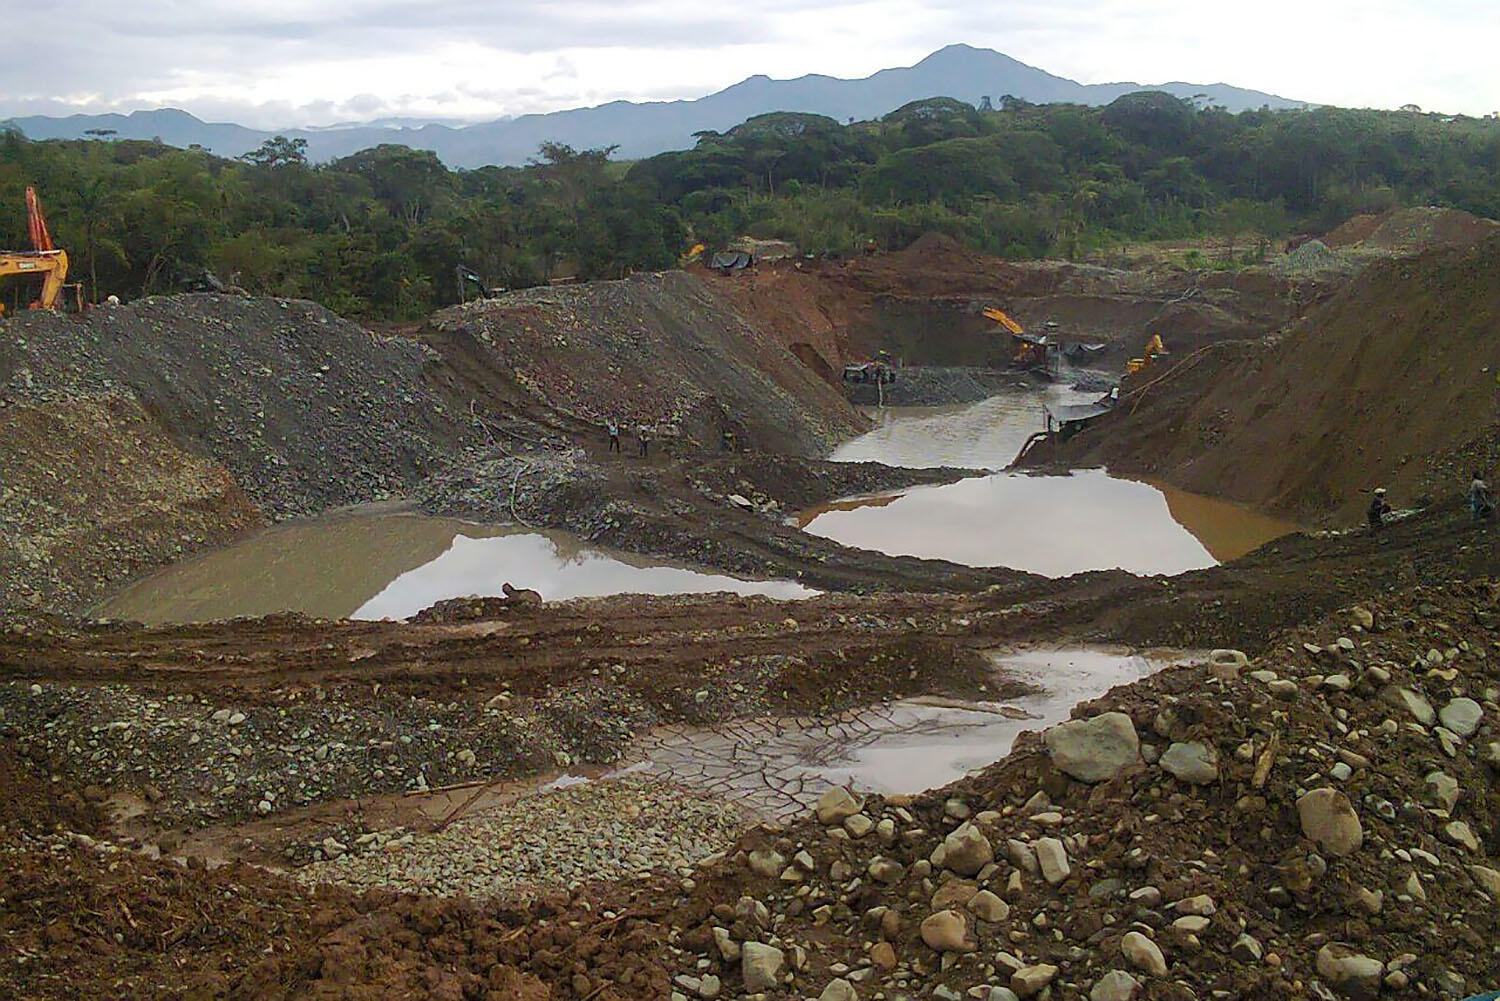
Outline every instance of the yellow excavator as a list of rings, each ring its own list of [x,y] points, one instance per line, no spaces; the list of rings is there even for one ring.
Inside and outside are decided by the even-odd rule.
[[[67,252],[55,246],[47,226],[34,188],[28,187],[25,192],[29,234],[33,249],[29,251],[0,251],[0,278],[11,276],[36,277],[42,279],[39,297],[29,305],[31,309],[57,310],[63,303],[65,291],[69,292],[69,303],[81,312],[83,305],[82,284],[67,285],[66,281],[69,265]],[[0,302],[0,315],[4,315],[4,305]]]
[[[1161,357],[1168,353],[1161,336],[1158,334],[1153,336],[1146,346],[1142,357],[1130,359],[1127,363],[1126,374],[1134,374],[1152,365]]]

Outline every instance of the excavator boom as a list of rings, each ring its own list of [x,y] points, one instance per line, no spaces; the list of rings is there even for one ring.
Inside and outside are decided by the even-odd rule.
[[[28,225],[28,231],[34,251],[40,253],[51,252],[56,250],[46,223],[35,188],[28,186],[25,191]]]
[[[999,323],[1012,334],[1018,335],[1023,333],[1022,326],[998,308],[991,307],[985,310],[983,315]]]

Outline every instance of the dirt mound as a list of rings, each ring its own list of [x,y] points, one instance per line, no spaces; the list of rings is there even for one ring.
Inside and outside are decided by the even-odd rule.
[[[1496,397],[1500,367],[1500,287],[1492,278],[1500,267],[1500,238],[1470,248],[1435,251],[1419,258],[1379,263],[1273,343],[1228,344],[1174,357],[1168,367],[1152,369],[1125,383],[1121,406],[1114,416],[1074,440],[1064,453],[1072,460],[1105,463],[1124,472],[1163,478],[1187,490],[1244,501],[1306,521],[1327,517],[1357,519],[1375,485],[1389,487],[1397,507],[1463,492],[1473,468],[1492,474],[1500,460]]]
[[[743,446],[820,455],[841,438],[862,428],[864,423],[841,395],[780,343],[730,309],[693,277],[674,272],[611,282],[528,290],[447,310],[431,319],[433,329],[474,337],[489,349],[493,366],[508,373],[530,393],[536,407],[601,427],[611,416],[630,426],[642,423],[716,447],[723,426],[734,426]]]
[[[1033,293],[1043,292],[1052,277],[998,258],[986,256],[967,249],[951,238],[938,233],[928,233],[901,251],[888,254],[874,254],[852,259],[838,268],[839,280],[856,289],[880,295],[934,297],[1008,294],[1024,290]]]
[[[1500,695],[1484,652],[1495,649],[1500,604],[1495,586],[1462,584],[1367,605],[1277,641],[1253,663],[1176,667],[1074,709],[1074,721],[1098,720],[1083,734],[1076,723],[1021,740],[1009,758],[944,791],[911,800],[826,796],[815,816],[784,830],[751,834],[738,853],[698,877],[689,902],[673,914],[682,936],[681,976],[718,976],[730,991],[770,988],[774,997],[814,997],[838,980],[860,986],[822,997],[862,996],[919,982],[937,998],[988,997],[996,986],[1029,996],[1050,983],[1053,997],[1082,998],[1107,977],[1132,988],[1097,997],[1281,999],[1303,993],[1375,996],[1351,977],[1453,998],[1493,985],[1497,967],[1490,928],[1500,919],[1500,875],[1493,871],[1500,759],[1495,701]]]
[[[667,996],[666,937],[649,908],[636,908],[621,894],[618,912],[593,910],[591,901],[563,897],[511,908],[374,893],[362,897],[329,888],[312,893],[251,866],[232,865],[207,872],[104,847],[60,841],[51,850],[10,856],[0,873],[0,929],[15,960],[0,966],[0,995],[34,1001],[88,998],[278,1001],[314,997],[337,1001],[416,997],[482,1001],[542,1001],[586,998],[608,1001]]]
[[[71,788],[56,790],[50,788],[53,771],[48,762],[31,757],[37,752],[33,747],[22,748],[17,737],[0,729],[0,845],[21,837],[37,838],[63,831],[95,834],[104,828],[106,819],[97,804]]]
[[[1390,209],[1381,214],[1356,216],[1329,233],[1323,241],[1330,247],[1339,248],[1351,247],[1410,254],[1440,247],[1459,247],[1472,245],[1500,233],[1500,222],[1476,216],[1464,211],[1431,207]]]

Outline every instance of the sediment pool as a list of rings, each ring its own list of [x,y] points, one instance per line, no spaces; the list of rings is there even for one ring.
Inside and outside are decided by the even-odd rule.
[[[846,545],[894,555],[942,559],[971,566],[1002,566],[1057,577],[1093,570],[1121,569],[1138,574],[1172,574],[1209,567],[1238,557],[1272,539],[1296,530],[1295,526],[1227,502],[1115,476],[1103,470],[1081,470],[1059,476],[1001,472],[953,483],[845,499],[800,513],[798,523],[809,532]],[[1080,394],[1054,387],[1046,390],[1024,389],[965,407],[911,408],[879,414],[880,427],[841,446],[831,457],[838,461],[873,461],[911,467],[955,465],[1002,470],[1029,436],[1045,425],[1044,403],[1072,403]]]
[[[326,618],[405,618],[439,601],[471,595],[499,595],[504,584],[538,590],[546,601],[624,593],[678,594],[723,591],[793,599],[817,593],[794,582],[749,581],[639,556],[595,548],[563,533],[514,530],[409,514],[343,514],[273,527],[218,551],[175,565],[133,584],[92,610],[94,615],[156,624],[194,622],[294,611]]]

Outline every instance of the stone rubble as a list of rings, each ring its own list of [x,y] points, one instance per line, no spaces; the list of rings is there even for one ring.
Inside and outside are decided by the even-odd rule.
[[[1277,639],[1253,659],[1225,650],[1207,664],[1178,666],[1074,709],[1074,719],[1042,734],[1022,734],[1009,758],[945,790],[909,799],[832,791],[808,820],[751,831],[679,901],[684,969],[712,969],[745,998],[755,993],[723,948],[728,942],[773,946],[789,956],[776,989],[754,981],[771,998],[950,999],[1048,998],[1057,1001],[1231,1001],[1238,998],[1457,998],[1456,990],[1495,981],[1500,962],[1500,868],[1487,835],[1497,818],[1497,773],[1486,760],[1500,706],[1500,586],[1457,584],[1363,603],[1348,634],[1351,612]],[[794,885],[766,875],[766,852],[813,859]],[[764,906],[765,920],[746,922],[733,902],[746,897]]]

